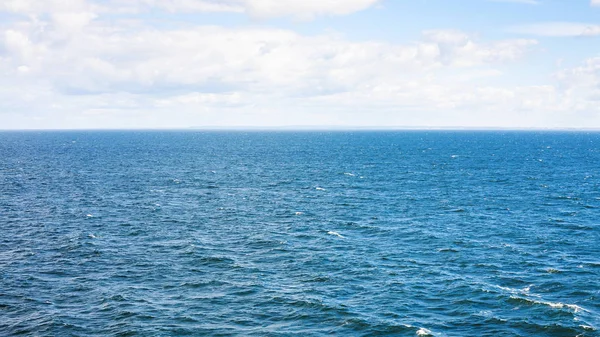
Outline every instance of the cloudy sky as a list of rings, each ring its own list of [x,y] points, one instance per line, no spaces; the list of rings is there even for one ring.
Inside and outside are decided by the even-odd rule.
[[[600,127],[600,0],[0,0],[0,129],[78,128],[175,128],[223,126],[281,126],[570,127]]]

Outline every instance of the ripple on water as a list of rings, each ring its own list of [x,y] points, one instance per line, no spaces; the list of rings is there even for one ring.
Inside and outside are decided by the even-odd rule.
[[[0,133],[0,281],[0,335],[65,336],[327,336],[598,336],[600,305],[597,301],[600,277],[598,216],[600,176],[593,175],[600,160],[600,133],[476,132],[288,132],[284,133],[206,132],[114,132]]]

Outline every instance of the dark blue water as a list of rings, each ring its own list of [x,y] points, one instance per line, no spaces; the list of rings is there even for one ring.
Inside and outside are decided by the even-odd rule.
[[[6,132],[0,133],[0,335],[71,336],[456,336],[600,336],[600,133],[504,132]]]

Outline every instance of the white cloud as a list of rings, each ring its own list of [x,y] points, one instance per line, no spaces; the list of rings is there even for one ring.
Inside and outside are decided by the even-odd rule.
[[[45,127],[184,127],[192,125],[443,125],[548,126],[589,125],[590,115],[598,111],[598,62],[594,58],[577,68],[565,70],[556,75],[555,83],[534,86],[505,84],[505,67],[524,58],[538,42],[530,39],[488,40],[457,30],[431,30],[423,32],[421,38],[410,43],[355,41],[334,33],[306,36],[289,30],[257,27],[181,26],[167,29],[148,26],[140,19],[118,20],[115,16],[106,21],[108,2],[62,1],[7,0],[1,3],[3,10],[18,14],[0,25],[0,128]],[[152,8],[171,11],[236,11],[264,17],[285,16],[308,18],[317,15],[342,15],[375,5],[374,0],[301,2],[291,1],[284,7],[272,1],[113,0],[110,11],[133,12]],[[572,113],[583,112],[585,121]]]
[[[241,13],[246,11],[246,8],[241,0],[154,0],[109,0],[109,3],[102,9],[107,12],[129,12],[134,13],[146,11],[153,9],[165,10],[169,12],[226,12]]]
[[[276,89],[296,94],[306,94],[349,90],[355,86],[388,78],[409,76],[441,67],[474,67],[512,61],[522,56],[536,42],[532,40],[510,40],[491,43],[482,43],[463,33],[452,31],[427,31],[422,41],[407,46],[378,42],[351,42],[334,35],[307,37],[285,30],[259,28],[233,29],[211,26],[163,31],[142,27],[128,31],[119,31],[99,23],[78,30],[76,35],[61,33],[60,25],[49,23],[43,32],[39,32],[36,25],[25,26],[20,30],[6,30],[3,42],[10,54],[14,66],[27,65],[31,71],[53,83],[58,90],[100,93],[113,91],[152,92],[163,90],[193,90],[201,86],[205,90],[234,90],[257,91]]]
[[[525,4],[536,5],[540,4],[540,1],[536,0],[489,0],[487,1],[494,2],[501,2],[516,3]],[[595,0],[591,0],[593,1]]]
[[[53,13],[62,13],[69,12],[73,13],[84,12],[91,12],[99,9],[99,7],[92,2],[89,2],[85,0],[3,0],[0,4],[0,11],[13,13],[30,14]]]
[[[600,88],[600,57],[588,58],[582,65],[574,68],[561,70],[556,75],[564,89],[568,91],[576,92],[585,96],[592,96],[590,92],[597,93]]]
[[[479,44],[470,36],[460,31],[446,30],[435,30],[431,31],[424,31],[424,40],[434,43],[439,52],[439,61],[443,63],[459,66],[471,66],[486,63],[513,61],[521,57],[529,48],[537,43],[537,41],[528,39],[505,40],[487,44]]]
[[[244,7],[252,14],[259,17],[291,16],[308,19],[316,15],[344,15],[363,10],[375,5],[380,0],[304,0],[292,1],[270,0],[243,0]]]
[[[425,31],[422,40],[409,44],[396,44],[381,42],[353,42],[334,34],[303,36],[288,30],[264,28],[247,28],[233,29],[214,26],[203,26],[166,30],[159,30],[141,25],[108,25],[100,21],[75,21],[70,31],[63,29],[64,24],[51,18],[47,21],[20,22],[4,30],[0,43],[6,51],[0,66],[4,69],[6,84],[18,81],[21,91],[0,90],[0,97],[17,117],[11,116],[12,123],[18,123],[27,111],[46,111],[37,117],[44,126],[58,125],[107,127],[116,123],[122,127],[145,127],[211,124],[334,124],[338,123],[363,124],[410,123],[401,116],[390,118],[390,114],[400,106],[412,106],[423,112],[441,109],[464,109],[478,104],[485,95],[473,94],[472,81],[502,74],[493,67],[520,59],[535,44],[535,40],[512,40],[485,42],[459,31]],[[357,109],[371,110],[370,114],[352,114]],[[435,117],[435,123],[447,120]],[[452,84],[445,83],[445,78],[452,79]]]
[[[598,24],[577,23],[571,22],[550,22],[546,23],[540,23],[517,26],[511,28],[510,31],[516,33],[540,36],[559,37],[588,37],[600,35],[600,25]]]
[[[74,13],[91,12],[134,13],[146,11],[153,9],[164,10],[171,12],[223,12],[246,13],[254,17],[266,18],[287,16],[302,19],[309,19],[321,15],[344,15],[364,10],[377,4],[381,0],[288,0],[284,1],[278,0],[91,0],[87,1],[83,0],[5,0],[0,6],[0,10],[11,12],[28,14],[66,12]]]
[[[591,0],[591,6],[600,6],[600,0]]]

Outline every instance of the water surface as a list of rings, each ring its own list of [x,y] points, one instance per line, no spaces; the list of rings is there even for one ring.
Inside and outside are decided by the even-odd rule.
[[[600,336],[600,133],[403,131],[399,132],[42,132],[0,132],[0,335],[71,336],[385,336]]]

